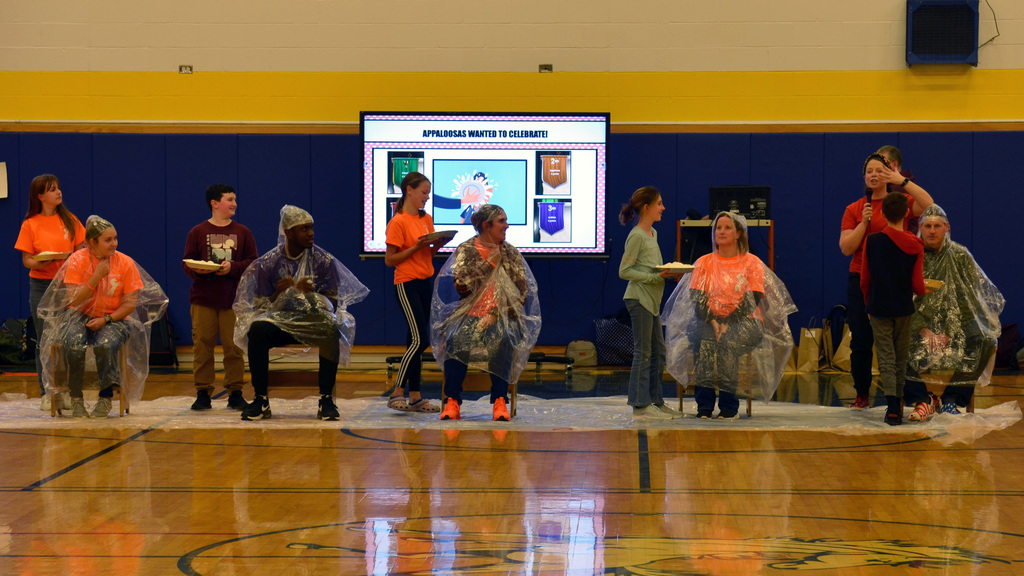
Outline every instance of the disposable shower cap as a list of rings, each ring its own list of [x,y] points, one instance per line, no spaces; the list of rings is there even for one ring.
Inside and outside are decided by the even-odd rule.
[[[536,280],[518,250],[506,241],[489,250],[479,242],[479,236],[475,236],[458,246],[442,267],[436,279],[431,310],[431,346],[436,360],[443,369],[444,360],[453,359],[474,368],[485,370],[510,383],[517,381],[539,336],[541,317]]]
[[[667,301],[662,317],[666,330],[666,367],[670,374],[683,385],[713,386],[717,377],[718,389],[736,394],[741,384],[750,383],[752,391],[760,393],[766,403],[776,391],[793,347],[793,339],[786,319],[796,308],[783,282],[753,254],[742,253],[732,258],[721,257],[717,252],[698,258],[693,271],[683,276]],[[724,327],[724,332],[717,335],[712,320]]]
[[[714,231],[714,226],[721,217],[729,217],[732,221],[738,233],[737,244],[738,251],[742,254],[746,254],[749,250],[748,224],[745,217],[739,214],[726,211],[722,211],[717,214],[712,222],[712,248],[713,252],[717,252],[719,248]]]
[[[90,215],[86,220],[85,224],[86,236],[86,240],[96,238],[109,228],[113,228],[112,223],[97,215]]]
[[[38,347],[43,371],[42,378],[47,391],[69,387],[68,379],[84,368],[86,347],[94,335],[84,324],[93,318],[100,318],[115,311],[124,303],[134,301],[134,307],[129,315],[114,324],[127,339],[119,345],[118,355],[123,351],[127,372],[121,373],[120,362],[112,362],[115,371],[112,375],[124,388],[130,400],[135,402],[141,399],[149,369],[151,324],[163,315],[169,300],[157,282],[129,256],[119,252],[108,258],[109,272],[98,284],[89,299],[74,307],[69,307],[74,292],[89,279],[101,261],[86,247],[73,253],[62,266],[44,294],[38,308],[44,324]]]
[[[953,241],[947,231],[941,248],[936,251],[924,250],[924,275],[926,279],[943,281],[943,286],[937,290],[915,298],[915,312],[911,320],[911,345],[907,379],[928,383],[964,386],[987,385],[990,381],[994,363],[997,340],[1001,332],[999,317],[1005,304],[1003,296],[979,266],[967,248]],[[948,223],[948,218],[940,206],[933,204],[924,210],[920,217],[921,229],[929,220],[936,219]]]
[[[347,365],[356,330],[355,320],[347,308],[363,300],[370,291],[340,261],[317,245],[303,251],[297,259],[288,256],[283,231],[302,224],[312,223],[312,217],[303,209],[285,205],[281,211],[281,232],[278,245],[252,263],[245,271],[240,279],[233,307],[236,317],[234,340],[236,345],[247,351],[249,326],[256,321],[266,321],[275,325],[305,345],[320,347],[319,353],[330,360],[338,360],[340,365]],[[285,278],[292,278],[292,285],[277,294],[278,283]],[[312,282],[312,291],[301,291],[295,287],[307,279]],[[339,357],[333,358],[336,341]]]
[[[314,221],[310,213],[303,209],[292,205],[284,205],[280,211],[280,219],[278,241],[278,245],[283,245],[285,241],[285,231],[299,225],[308,224],[313,224]]]

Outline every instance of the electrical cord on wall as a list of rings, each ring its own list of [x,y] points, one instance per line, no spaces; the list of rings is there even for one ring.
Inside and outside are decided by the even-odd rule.
[[[979,49],[984,46],[990,43],[997,38],[1000,34],[998,26],[998,23],[995,12],[990,3],[989,0],[985,0],[986,5],[987,5],[992,13],[993,17],[993,21],[996,29],[996,34],[988,40],[978,46]]]

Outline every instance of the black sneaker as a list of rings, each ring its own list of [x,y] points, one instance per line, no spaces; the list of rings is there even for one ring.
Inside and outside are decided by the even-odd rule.
[[[903,421],[902,415],[903,411],[902,398],[894,396],[890,396],[886,395],[887,404],[887,408],[884,420],[885,423],[891,426],[901,425]]]
[[[331,395],[322,395],[318,404],[317,418],[321,420],[333,421],[337,421],[340,415]]]
[[[713,410],[697,410],[697,419],[712,419]]]
[[[253,402],[249,404],[242,410],[241,417],[242,420],[251,420],[270,419],[272,415],[269,405],[269,399],[265,396],[256,396]]]
[[[211,398],[208,390],[202,389],[197,391],[197,395],[196,399],[191,406],[191,410],[199,411],[212,409]]]
[[[227,402],[227,408],[233,410],[240,411],[245,409],[248,405],[243,396],[241,390],[235,390],[230,393]]]

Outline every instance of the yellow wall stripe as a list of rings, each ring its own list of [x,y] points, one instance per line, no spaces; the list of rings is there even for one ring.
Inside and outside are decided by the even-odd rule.
[[[767,123],[1020,121],[1024,115],[1024,70],[984,70],[958,66],[933,66],[894,71],[611,73],[263,73],[201,72],[189,75],[152,72],[92,72],[0,71],[0,122],[256,122],[329,123],[358,121],[360,110],[531,111],[610,111],[614,123]]]

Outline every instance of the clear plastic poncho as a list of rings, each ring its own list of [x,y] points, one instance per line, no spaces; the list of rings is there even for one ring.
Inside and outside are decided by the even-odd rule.
[[[989,385],[994,364],[997,340],[1002,331],[999,316],[1005,304],[1003,296],[978,265],[966,247],[952,241],[947,230],[942,247],[936,253],[925,249],[924,262],[924,275],[926,279],[943,281],[944,285],[933,292],[915,298],[915,312],[911,321],[911,343],[907,379],[929,383],[963,386]],[[932,205],[919,217],[922,226],[932,217],[948,223],[945,213],[936,205]]]
[[[83,326],[91,317],[104,317],[104,312],[98,309],[97,293],[114,295],[110,304],[120,305],[121,298],[135,298],[135,308],[128,316],[114,324],[127,329],[127,340],[120,345],[125,351],[126,373],[118,373],[119,381],[132,403],[141,400],[149,368],[151,324],[163,315],[168,305],[168,298],[158,283],[140,266],[129,257],[117,251],[110,259],[122,270],[136,269],[143,288],[118,296],[116,274],[102,279],[90,299],[72,309],[67,306],[79,284],[64,283],[70,266],[76,266],[90,275],[99,262],[87,247],[74,252],[62,266],[44,294],[38,308],[39,315],[45,322],[38,349],[43,369],[42,379],[48,393],[60,388],[69,388],[68,378],[72,371],[68,365],[67,353],[75,334],[88,335],[84,343],[89,346],[93,333]],[[119,372],[121,368],[119,361],[114,363]],[[84,354],[81,360],[84,365]]]
[[[348,365],[356,328],[355,318],[346,308],[363,300],[370,291],[340,261],[315,244],[293,260],[286,252],[284,231],[300,224],[312,223],[312,219],[306,211],[293,206],[284,206],[281,212],[278,245],[260,257],[247,268],[240,279],[233,308],[236,318],[234,341],[243,351],[248,351],[248,334],[251,324],[256,321],[266,321],[275,325],[305,345],[318,347],[321,355],[344,366]],[[293,284],[272,300],[279,281],[287,277],[293,278]],[[312,291],[300,291],[295,285],[307,278],[313,282]],[[339,357],[333,359],[335,348]]]
[[[735,394],[749,382],[753,393],[760,392],[765,402],[769,402],[778,387],[793,347],[793,340],[787,318],[797,310],[783,282],[755,256],[746,251],[746,244],[741,245],[741,254],[733,258],[722,258],[713,242],[714,252],[697,259],[694,270],[684,275],[667,301],[662,317],[666,330],[666,369],[683,386],[717,386],[721,390]],[[745,220],[740,216],[730,215],[738,229],[746,230]],[[721,326],[717,334],[713,321]]]
[[[537,285],[531,270],[517,249],[505,241],[492,250],[490,259],[485,259],[478,248],[477,235],[459,245],[443,266],[436,278],[431,310],[431,344],[434,357],[442,368],[446,359],[454,359],[471,367],[487,371],[511,384],[517,381],[539,336],[541,317]]]

